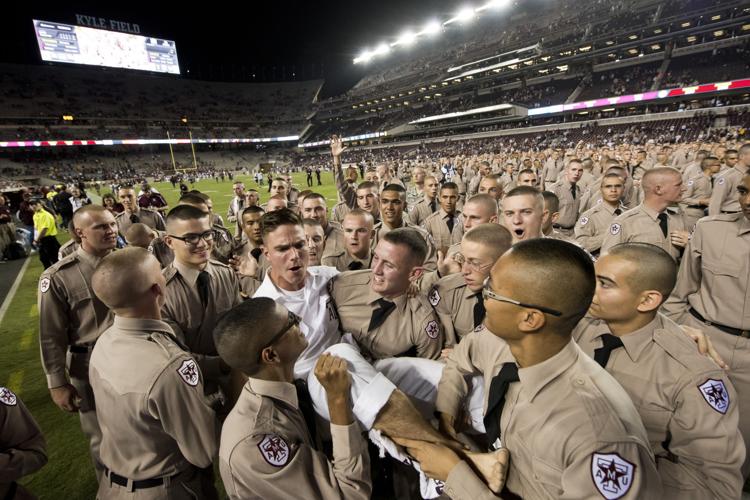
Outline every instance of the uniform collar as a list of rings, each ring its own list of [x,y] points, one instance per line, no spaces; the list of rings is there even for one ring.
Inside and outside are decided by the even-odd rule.
[[[260,396],[264,396],[282,401],[295,408],[299,408],[297,393],[296,388],[293,384],[286,382],[274,381],[270,381],[254,378],[249,378],[242,391],[249,391]]]
[[[405,293],[393,299],[384,299],[393,302],[396,306],[397,310],[404,312],[408,300],[407,293]],[[368,292],[367,303],[371,305],[375,303],[375,302],[384,298],[383,296],[372,290],[371,285],[372,275],[367,285],[369,289]]]
[[[121,330],[131,331],[141,333],[162,332],[174,337],[173,331],[167,323],[161,320],[136,318],[126,318],[115,314],[114,319],[113,326]]]
[[[449,216],[445,210],[441,208],[440,208],[438,212],[440,215],[440,217],[443,221],[444,220]],[[455,211],[452,217],[455,218],[458,216],[458,212],[457,211]]]
[[[575,342],[571,339],[569,343],[557,354],[543,362],[527,368],[519,368],[518,375],[524,391],[528,396],[530,402],[549,384],[569,368],[578,358],[580,354],[580,350]]]
[[[80,259],[90,266],[94,268],[98,265],[102,258],[92,255],[85,251],[80,243],[76,251]]]
[[[196,284],[199,275],[201,271],[192,267],[188,267],[182,264],[175,259],[172,263],[178,272],[185,280],[191,286]],[[208,262],[204,270],[208,271],[209,264]]]
[[[643,352],[646,348],[653,340],[654,334],[658,329],[662,329],[664,325],[658,313],[651,322],[637,330],[619,337],[623,344],[624,349],[633,362],[637,362]],[[608,327],[605,330],[595,336],[595,338],[600,338],[603,334],[610,333]],[[607,325],[603,321],[602,325]]]
[[[611,205],[607,203],[602,200],[600,204],[608,213],[613,214],[616,209],[620,209],[623,212],[627,210],[623,204],[621,203],[616,207],[612,207]]]
[[[658,216],[660,212],[658,212],[649,207],[643,203],[639,206],[641,206],[641,210],[649,216],[652,220],[656,221],[658,220]]]

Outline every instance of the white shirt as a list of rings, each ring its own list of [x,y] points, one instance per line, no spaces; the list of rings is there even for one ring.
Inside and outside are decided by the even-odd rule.
[[[308,373],[313,369],[318,357],[329,347],[341,341],[338,316],[327,290],[328,281],[340,272],[335,268],[326,266],[315,266],[307,268],[307,275],[304,288],[296,292],[292,292],[280,289],[271,281],[269,269],[262,283],[255,293],[253,297],[268,297],[284,305],[287,309],[301,318],[300,328],[308,342],[308,347],[303,351],[295,364],[294,370],[295,378],[307,379]]]

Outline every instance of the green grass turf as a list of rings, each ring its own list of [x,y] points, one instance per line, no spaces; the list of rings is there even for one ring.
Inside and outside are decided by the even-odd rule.
[[[77,416],[65,413],[57,408],[50,399],[40,361],[38,342],[38,313],[36,300],[38,279],[43,269],[38,257],[33,255],[22,281],[0,326],[0,385],[5,385],[18,394],[37,420],[47,440],[48,464],[38,472],[24,479],[22,483],[42,499],[94,499],[97,487],[86,440],[81,432]],[[196,182],[194,188],[205,192],[212,197],[215,211],[226,219],[226,212],[233,195],[231,181],[216,183],[213,179]],[[323,186],[313,186],[314,190],[325,196],[331,208],[336,202],[336,190],[332,173],[322,173]],[[153,184],[173,207],[179,196],[179,189],[173,189],[168,182]],[[262,203],[269,198],[267,186],[259,187],[250,177],[240,176],[247,188],[255,187],[260,191]],[[300,190],[307,189],[305,173],[293,174],[293,183]],[[61,243],[69,238],[63,232],[59,237]]]

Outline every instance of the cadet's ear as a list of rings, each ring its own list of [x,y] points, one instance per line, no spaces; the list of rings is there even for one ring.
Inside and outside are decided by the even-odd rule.
[[[653,290],[647,290],[641,293],[639,302],[637,306],[638,313],[639,312],[645,313],[657,310],[660,306],[664,300],[664,296],[659,291]]]
[[[541,311],[534,309],[525,309],[519,314],[518,330],[524,333],[535,333],[542,329],[546,324],[546,317]]]
[[[409,275],[409,280],[412,284],[413,283],[417,280],[423,275],[424,271],[424,267],[420,266],[413,268]]]
[[[496,215],[492,215],[494,216],[491,216],[488,222],[497,224],[498,222],[498,216]]]
[[[261,352],[260,358],[263,364],[277,364],[280,362],[280,358],[273,348],[270,346],[265,348]]]
[[[559,218],[560,214],[560,212],[553,212],[551,215],[550,219],[553,224],[557,222]]]

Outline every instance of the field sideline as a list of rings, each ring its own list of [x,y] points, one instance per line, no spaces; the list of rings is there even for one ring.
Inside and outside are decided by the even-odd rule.
[[[80,428],[77,416],[65,413],[57,408],[50,399],[39,357],[38,335],[37,283],[43,267],[35,254],[30,261],[19,287],[0,326],[0,385],[6,386],[18,394],[37,420],[47,440],[48,464],[35,474],[21,481],[41,499],[86,499],[95,497],[97,486],[86,443]],[[215,212],[226,218],[226,212],[233,195],[231,181],[217,183],[212,179],[196,182],[194,188],[203,191],[212,197]],[[321,177],[325,185],[312,188],[327,198],[329,208],[336,203],[336,191],[332,173],[324,172]],[[172,207],[179,197],[179,189],[173,189],[169,182],[153,184],[165,197]],[[261,202],[268,200],[267,186],[258,187],[249,177],[240,176],[235,178],[244,181],[247,188],[257,188],[261,195]],[[307,189],[305,173],[293,174],[294,185],[301,190]],[[67,233],[59,235],[61,242],[68,239]]]

